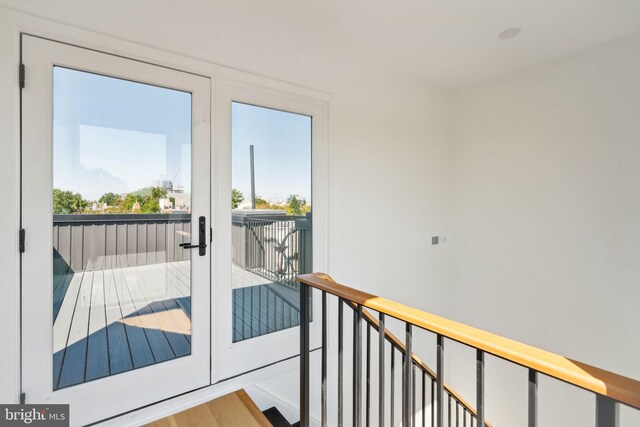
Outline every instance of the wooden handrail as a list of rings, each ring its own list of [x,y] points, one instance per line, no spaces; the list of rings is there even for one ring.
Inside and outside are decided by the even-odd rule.
[[[298,276],[298,280],[304,284],[392,317],[501,358],[595,393],[606,396],[634,408],[640,409],[640,381],[608,371],[488,332],[419,310],[415,308],[339,284],[323,273],[316,273]]]

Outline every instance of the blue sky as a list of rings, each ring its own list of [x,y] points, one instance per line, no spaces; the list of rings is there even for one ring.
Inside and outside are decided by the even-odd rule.
[[[125,193],[154,185],[156,181],[168,179],[190,191],[191,181],[191,94],[183,92],[64,68],[56,66],[54,73],[54,187],[81,193],[85,199],[94,200],[106,192]]]
[[[54,68],[54,187],[80,193],[86,200],[96,200],[107,192],[126,193],[157,184],[157,180],[170,180],[191,192],[191,94],[175,90],[59,67]],[[238,103],[232,103],[232,145],[233,187],[243,192],[248,202],[250,194],[249,146],[253,143],[255,150],[256,193],[265,198],[285,198],[292,194],[299,194],[310,200],[311,192],[311,117]]]
[[[232,106],[232,186],[243,193],[248,202],[250,198],[250,145],[254,144],[256,194],[264,198],[285,198],[292,194],[298,194],[311,201],[311,117],[234,102]]]

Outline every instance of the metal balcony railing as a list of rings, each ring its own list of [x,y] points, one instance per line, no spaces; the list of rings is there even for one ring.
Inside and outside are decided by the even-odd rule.
[[[233,256],[234,263],[269,280],[297,289],[296,275],[311,271],[311,215],[303,216],[293,216],[281,214],[257,214],[234,213],[232,222],[233,226],[232,234]]]
[[[54,274],[62,274],[70,271],[76,272],[135,266],[185,260],[190,259],[190,250],[185,250],[178,245],[190,241],[191,223],[191,214],[75,214],[73,215],[53,215]]]
[[[190,259],[190,250],[183,249],[178,245],[190,241],[191,227],[191,214],[81,214],[77,215],[53,215],[54,274],[72,272],[91,271],[186,260]],[[234,213],[232,223],[233,263],[271,281],[297,289],[296,275],[311,272],[311,215],[301,216],[292,216],[277,212],[264,214],[250,212]]]

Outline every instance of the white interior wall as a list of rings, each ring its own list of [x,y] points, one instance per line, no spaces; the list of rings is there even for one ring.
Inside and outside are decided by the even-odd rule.
[[[515,73],[495,82],[456,92],[453,99],[451,174],[453,214],[451,316],[456,320],[634,378],[640,378],[640,343],[636,332],[639,326],[640,278],[640,167],[640,34]],[[487,411],[494,425],[526,425],[526,370],[515,368],[504,371],[505,362],[490,360],[487,365],[488,396]],[[574,426],[593,425],[593,403],[591,395],[545,380],[540,387],[542,426]],[[474,385],[467,380],[474,378],[473,353],[455,357],[448,370],[456,386],[474,402]],[[565,417],[574,407],[569,402],[580,403],[587,412],[577,418]]]
[[[638,267],[634,261],[640,232],[637,170],[640,102],[638,37],[633,37],[518,72],[499,81],[454,93],[452,101],[444,91],[422,89],[413,82],[403,82],[334,52],[323,52],[323,58],[313,56],[314,45],[301,47],[293,35],[253,26],[253,22],[219,19],[206,40],[197,44],[198,32],[185,27],[182,38],[171,32],[146,32],[136,26],[134,11],[116,22],[87,10],[66,11],[40,2],[37,14],[142,45],[153,46],[331,93],[329,167],[329,273],[343,283],[637,378],[639,346],[627,332],[637,327]],[[521,425],[526,414],[524,373],[489,359],[488,364],[488,412],[494,425]],[[8,278],[0,304],[3,328],[0,332],[2,342],[16,343],[17,260],[15,228],[3,227],[0,260]],[[14,159],[2,168],[6,204],[15,208],[1,211],[2,222],[17,225],[18,184],[16,145],[3,141],[2,158]],[[473,355],[458,350],[447,373],[469,401],[473,401],[473,386],[463,380],[473,377]],[[16,353],[2,352],[0,367],[0,402],[17,400]],[[14,63],[0,62],[0,81],[7,94],[13,89],[16,75]],[[8,95],[0,105],[4,117],[14,116],[15,99]],[[282,51],[308,49],[307,56],[295,55],[291,64],[281,63]],[[15,41],[5,26],[2,38],[3,52],[13,51]],[[259,46],[245,41],[248,29],[262,35]],[[447,235],[448,241],[441,246],[430,246],[431,235]],[[542,404],[551,405],[552,394],[541,394]],[[592,402],[578,393],[576,401]],[[269,45],[275,55],[263,55]],[[522,373],[520,385],[511,379]],[[460,356],[466,363],[457,366]],[[280,390],[287,390],[285,379]]]
[[[449,225],[447,216],[448,104],[446,93],[433,91],[425,94],[408,87],[396,86],[391,78],[371,87],[350,87],[340,91],[331,104],[330,191],[330,272],[338,282],[440,314],[446,314],[449,297],[448,287],[449,245],[431,246],[431,236],[446,235]]]

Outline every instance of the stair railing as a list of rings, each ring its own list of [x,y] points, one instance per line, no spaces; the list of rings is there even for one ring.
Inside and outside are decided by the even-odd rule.
[[[338,364],[337,417],[339,426],[344,426],[344,306],[353,311],[352,419],[350,425],[358,427],[364,423],[369,427],[371,418],[371,330],[378,333],[378,426],[384,426],[387,418],[394,423],[395,376],[395,353],[401,354],[402,390],[401,396],[402,422],[403,427],[426,426],[425,393],[427,379],[431,384],[431,426],[444,427],[445,395],[446,397],[448,426],[461,426],[459,416],[462,411],[463,427],[469,415],[471,426],[490,426],[485,417],[484,398],[484,364],[485,354],[493,355],[528,369],[528,427],[537,427],[537,415],[538,373],[544,374],[595,394],[596,427],[617,427],[619,423],[619,404],[640,410],[640,381],[595,367],[398,303],[339,284],[325,274],[317,273],[298,276],[300,287],[301,316],[300,339],[300,426],[310,426],[310,344],[309,323],[311,318],[310,299],[312,289],[320,290],[322,307],[321,326],[322,341],[321,364],[321,426],[328,424],[327,392],[328,358],[327,295],[338,297]],[[476,401],[474,409],[443,381],[445,340],[452,340],[476,349]],[[413,353],[413,327],[436,333],[437,348],[435,373]],[[390,415],[386,417],[385,346],[388,341],[391,345]],[[386,316],[405,322],[405,338],[404,343],[385,328]],[[422,423],[418,424],[415,419],[416,399],[416,370],[420,373],[422,392]],[[363,360],[363,327],[366,323],[367,340]],[[369,312],[366,308],[378,312],[378,320]],[[363,378],[366,387],[363,393]],[[363,419],[363,397],[365,406]]]

